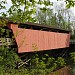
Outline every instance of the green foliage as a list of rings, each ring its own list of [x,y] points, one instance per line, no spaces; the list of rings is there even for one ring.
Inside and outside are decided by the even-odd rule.
[[[2,26],[1,28],[0,26],[0,39],[3,41],[5,40],[1,39],[2,38],[6,38],[10,37],[9,33],[10,35],[10,30],[6,29]]]
[[[38,54],[37,54],[32,57],[32,59],[31,59],[31,68],[32,70],[31,70],[32,72],[31,73],[33,73],[32,75],[34,75],[34,73],[37,75],[39,75],[41,73],[41,75],[43,74],[41,72],[43,71],[44,72],[44,75],[46,74],[49,74],[51,72],[57,69],[66,65],[66,63],[65,61],[64,58],[61,57],[58,57],[58,59],[56,59],[52,57],[49,57],[49,55],[48,54],[44,54],[44,56],[41,57],[41,56],[38,55]],[[39,73],[40,70],[40,73]],[[39,74],[36,73],[39,73]],[[34,71],[36,71],[34,72]]]
[[[0,1],[0,11],[2,9],[6,9],[5,5],[3,4],[6,4],[6,0],[2,1]]]
[[[75,39],[75,34],[75,30],[72,31],[74,32],[71,36],[71,39]]]
[[[50,6],[53,4],[49,1],[45,0],[44,1],[38,0],[40,1],[32,0],[11,0],[12,4],[11,8],[10,6],[9,9],[7,11],[8,14],[6,14],[3,12],[1,13],[3,17],[5,16],[9,16],[13,22],[15,22],[24,23],[29,21],[30,22],[37,22],[36,15],[37,9],[37,5],[42,5],[42,4],[46,6]],[[0,4],[1,9],[3,9],[5,7],[2,3],[6,4],[6,1],[1,1]],[[44,7],[43,10],[44,11],[47,9]],[[21,8],[22,6],[22,10]],[[40,6],[40,8],[41,8],[41,7]]]
[[[73,0],[65,0],[66,4],[67,9],[68,8],[73,7],[75,6],[75,1]],[[56,0],[59,1],[61,0]]]
[[[70,52],[71,58],[75,64],[75,52],[72,52],[71,54]]]
[[[55,27],[66,29],[70,29],[70,27],[71,23],[69,21],[65,20],[65,17],[68,18],[65,16],[64,18],[64,15],[61,14],[66,14],[61,11],[63,10],[64,11],[62,7],[62,9],[58,8],[60,9],[56,12],[58,13],[53,13],[53,9],[48,8],[44,7],[46,8],[40,8],[39,11],[38,10],[36,17],[37,15],[37,21],[41,24],[45,24]],[[67,12],[67,14],[68,14],[68,13]],[[70,16],[70,15],[69,14],[69,16]],[[69,20],[70,20],[70,19],[69,18]]]
[[[66,65],[64,58],[60,57],[59,56],[56,62],[59,67],[62,67]]]
[[[73,0],[67,0],[65,1],[67,5],[66,6],[67,8],[74,7],[75,3],[75,1]]]
[[[15,69],[17,61],[19,61],[20,60],[17,54],[16,54],[14,49],[12,49],[12,50],[7,48],[7,47],[2,46],[1,48],[0,46],[0,63],[1,69],[4,69],[0,71],[6,71],[4,72],[10,71],[14,69]]]
[[[6,26],[6,24],[8,21],[7,20],[2,18],[1,20],[0,18],[0,25],[5,26]],[[1,28],[1,27],[0,26],[0,28]]]

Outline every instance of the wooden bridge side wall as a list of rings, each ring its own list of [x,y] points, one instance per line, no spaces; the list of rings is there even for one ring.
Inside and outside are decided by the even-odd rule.
[[[20,28],[18,28],[17,25],[14,25],[12,23],[10,28],[13,30],[14,37],[15,35],[16,42],[18,46],[18,53],[29,52],[37,51],[48,50],[56,49],[60,48],[64,48],[69,47],[70,34],[66,33],[51,32],[45,31],[35,30]]]

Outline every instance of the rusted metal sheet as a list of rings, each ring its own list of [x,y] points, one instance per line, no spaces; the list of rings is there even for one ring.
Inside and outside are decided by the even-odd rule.
[[[20,28],[18,28],[18,26],[11,24],[10,28],[11,28],[15,37],[16,42],[18,47],[18,53],[27,52],[39,51],[44,50],[48,50],[62,48],[69,47],[70,34],[66,33],[51,32],[45,31],[35,30]]]

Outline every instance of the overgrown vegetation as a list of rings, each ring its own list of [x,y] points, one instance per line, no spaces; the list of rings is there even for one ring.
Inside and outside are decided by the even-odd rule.
[[[71,57],[73,63],[75,63],[75,52],[71,52],[73,53],[70,53]]]
[[[9,48],[2,46],[4,47],[0,47],[0,74],[3,75],[3,74],[8,75],[15,75],[13,74],[18,75],[47,75],[51,73],[49,72],[55,71],[55,70],[60,68],[66,65],[66,63],[64,59],[65,58],[60,57],[56,58],[50,57],[49,54],[45,54],[41,56],[40,56],[36,53],[32,55],[34,56],[31,56],[31,58],[30,65],[24,65],[18,69],[16,69],[17,63],[18,62],[24,61],[22,60],[21,59],[15,51],[15,49],[7,49]]]

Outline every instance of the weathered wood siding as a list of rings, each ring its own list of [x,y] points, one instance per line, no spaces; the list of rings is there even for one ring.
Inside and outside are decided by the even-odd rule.
[[[13,31],[13,33],[15,37],[17,45],[18,45],[18,53],[29,52],[37,51],[48,50],[54,49],[63,48],[69,47],[70,35],[71,34],[65,33],[54,32],[46,31],[34,30],[30,29],[18,28],[18,26],[14,24],[12,24],[9,26]]]

